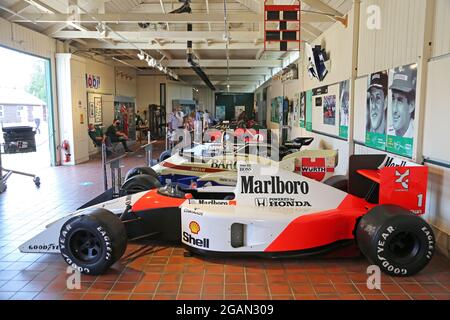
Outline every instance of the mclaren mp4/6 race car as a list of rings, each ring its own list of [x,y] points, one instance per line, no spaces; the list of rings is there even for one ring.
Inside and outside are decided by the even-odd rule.
[[[44,230],[19,247],[22,252],[36,252],[60,253],[68,264],[86,274],[101,274],[124,254],[128,241],[145,238],[183,245],[188,251],[201,255],[235,256],[276,258],[287,257],[297,257],[328,252],[333,249],[356,244],[365,256],[387,274],[397,276],[410,276],[422,270],[434,255],[435,239],[431,227],[419,216],[424,213],[427,187],[427,167],[393,160],[384,155],[360,155],[350,157],[347,193],[335,187],[343,177],[336,176],[323,183],[285,170],[254,164],[238,163],[238,182],[234,193],[202,192],[195,190],[183,191],[172,185],[89,205],[48,225]]]
[[[243,149],[239,149],[240,152],[229,152],[209,157],[200,156],[199,152],[206,146],[198,146],[190,150],[181,150],[167,159],[152,167],[153,172],[140,168],[132,173],[127,175],[126,180],[139,173],[149,174],[159,178],[161,183],[174,182],[187,186],[193,185],[197,187],[218,186],[235,187],[237,180],[237,163],[242,162],[258,164],[265,166],[277,167],[309,177],[318,181],[323,181],[333,175],[338,161],[338,155],[336,150],[300,150],[302,146],[309,145],[314,138],[299,138],[298,143],[294,142],[285,147],[283,152],[269,146],[251,145],[247,146],[247,152]],[[272,156],[275,151],[276,155]]]

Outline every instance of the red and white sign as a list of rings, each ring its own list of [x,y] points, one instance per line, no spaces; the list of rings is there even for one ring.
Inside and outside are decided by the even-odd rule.
[[[315,180],[320,182],[323,181],[334,174],[334,165],[335,159],[328,159],[325,157],[317,158],[313,158],[303,157],[296,159],[295,164],[295,172],[301,174],[301,175]]]

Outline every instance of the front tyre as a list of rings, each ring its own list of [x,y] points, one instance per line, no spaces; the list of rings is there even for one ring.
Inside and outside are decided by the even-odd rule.
[[[435,239],[434,234],[430,226],[421,218],[414,215],[409,211],[397,206],[389,205],[381,205],[372,209],[360,219],[356,229],[356,238],[359,248],[369,261],[379,266],[382,271],[391,276],[411,276],[421,271],[429,262],[434,254],[435,246]]]
[[[63,225],[60,232],[59,242],[61,254],[66,262],[73,268],[85,274],[94,275],[98,275],[103,273],[124,254],[127,244],[127,236],[125,228],[123,224],[118,217],[108,210],[102,209],[93,209],[90,213],[72,218]]]

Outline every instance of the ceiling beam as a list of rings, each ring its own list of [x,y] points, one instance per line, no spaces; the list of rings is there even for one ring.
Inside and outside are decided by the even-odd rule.
[[[319,29],[315,27],[310,24],[306,23],[304,23],[301,25],[301,29],[307,33],[311,35],[315,38],[322,34],[322,31]]]
[[[308,5],[314,9],[321,11],[321,12],[337,16],[342,17],[343,15],[342,13],[330,6],[326,4],[319,0],[300,0],[304,3]]]
[[[144,22],[148,21],[154,23],[162,22],[179,23],[208,23],[206,22],[218,23],[223,22],[224,18],[223,13],[212,13],[208,14],[202,13],[183,14],[157,13],[123,13],[119,14],[110,13],[106,14],[80,14],[73,22],[86,23],[97,23],[96,20],[108,23],[118,24],[121,23],[131,23]],[[33,18],[33,21],[40,23],[55,23],[67,21],[69,15],[65,14],[26,14],[23,18]],[[228,14],[228,22],[259,22],[262,17],[260,14],[235,12]],[[22,17],[16,17],[12,20],[15,22],[26,22]]]
[[[15,14],[19,14],[22,12],[27,8],[31,5],[30,4],[23,0],[21,0],[12,6],[8,8],[11,11],[17,13]],[[12,15],[7,16],[8,21],[9,20],[17,16],[14,14],[10,14]]]
[[[243,68],[260,67],[273,68],[282,66],[282,60],[245,60],[237,59],[235,60],[229,60],[229,66],[232,68]],[[205,60],[200,60],[199,65],[203,68],[227,68],[227,61],[224,59],[203,59]],[[168,60],[161,62],[164,66],[172,68],[186,68],[190,67],[189,63],[183,59],[174,59],[172,60]],[[131,64],[137,67],[147,67],[148,65],[145,61],[135,60],[124,60],[124,62]]]
[[[229,70],[229,76],[258,76],[262,78],[270,73],[271,68],[264,68],[261,67],[257,68],[250,68],[236,69],[234,68]],[[227,76],[227,69],[217,69],[205,68],[205,73],[209,76]],[[177,69],[177,74],[182,77],[187,76],[198,76],[192,69]],[[152,69],[145,69],[147,70],[142,70],[138,72],[141,75],[159,75],[160,73],[159,71]]]
[[[91,14],[87,15],[82,13],[76,17],[71,17],[67,14],[24,14],[20,17],[16,16],[10,21],[17,22],[28,22],[29,19],[38,23],[57,23],[66,22],[70,17],[72,22],[83,23],[97,23],[97,20],[105,23],[118,24],[134,23],[149,21],[153,23],[190,23],[222,23],[224,19],[223,13],[194,13],[190,14],[136,13],[130,13],[116,14],[112,13],[104,14]],[[264,20],[261,14],[252,13],[230,12],[227,16],[228,23],[258,23]],[[329,22],[334,20],[330,17],[314,13],[302,13],[302,23],[321,22]]]
[[[189,39],[190,40],[204,40],[205,38],[223,40],[223,32],[193,31],[121,31],[120,34],[131,42],[148,41],[155,39],[169,39],[181,41]],[[53,37],[57,38],[66,39],[78,38],[87,39],[101,39],[105,38],[97,31],[60,31],[53,34]],[[258,38],[259,34],[258,32],[232,31],[229,33],[232,40],[237,41],[251,42]],[[110,33],[106,38],[108,38],[118,41],[123,39],[116,34]]]
[[[230,75],[229,78],[230,81],[251,81],[249,82],[263,81],[265,80],[263,75]],[[211,75],[207,68],[205,72],[211,81],[226,81],[228,76],[224,75]],[[187,75],[189,76],[183,75],[185,76],[181,76],[183,80],[190,81],[194,81],[198,79],[198,75]]]
[[[252,11],[257,13],[261,13],[261,8],[260,1],[256,0],[236,0],[236,1]]]
[[[146,50],[186,50],[186,42],[168,42],[157,44],[159,43],[150,43],[146,41],[132,43],[141,49]],[[103,43],[93,40],[87,40],[87,48],[100,49],[137,49],[132,44],[120,42],[114,46]],[[226,48],[225,42],[221,41],[217,41],[205,43],[205,40],[200,42],[193,42],[193,50],[217,50]],[[257,50],[265,47],[263,43],[254,44],[256,43],[252,42],[232,42],[228,45],[230,50],[236,50],[240,49],[247,50]]]

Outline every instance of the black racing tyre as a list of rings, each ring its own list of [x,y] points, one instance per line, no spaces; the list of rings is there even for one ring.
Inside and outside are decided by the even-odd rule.
[[[134,194],[139,192],[151,190],[152,189],[162,187],[158,179],[152,176],[144,174],[138,174],[140,175],[133,176],[129,179],[125,181],[122,185],[120,189],[120,194],[121,196]]]
[[[171,150],[167,150],[165,151],[160,154],[159,161],[160,162],[164,161],[172,156],[172,154]]]
[[[356,228],[356,239],[359,247],[362,252],[370,262],[379,266],[382,271],[391,276],[410,276],[415,274],[422,270],[429,262],[434,254],[435,246],[435,239],[434,234],[431,228],[423,219],[400,207],[392,205],[381,205],[372,209],[360,219]]]
[[[144,174],[158,178],[159,176],[152,168],[148,167],[137,167],[130,169],[127,173],[124,180],[126,181],[132,177],[140,174]]]
[[[125,227],[118,217],[111,212],[105,209],[97,208],[86,214],[72,218],[63,225],[60,231],[59,243],[61,255],[67,263],[73,268],[85,274],[96,275],[102,274],[124,254],[127,244],[127,235]]]
[[[336,175],[329,178],[323,182],[325,184],[345,192],[348,192],[348,180],[347,176],[340,175]]]

